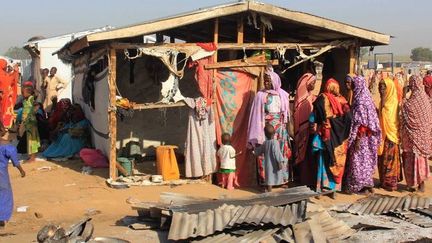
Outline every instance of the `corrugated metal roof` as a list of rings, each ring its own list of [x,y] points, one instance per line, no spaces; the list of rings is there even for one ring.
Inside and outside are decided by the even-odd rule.
[[[426,228],[431,228],[432,226],[432,218],[425,216],[419,214],[411,211],[405,211],[403,212],[397,212],[393,213],[395,216],[406,221],[421,227]]]
[[[355,214],[361,215],[378,214],[384,214],[389,212],[402,211],[406,211],[410,209],[421,209],[428,208],[431,204],[431,198],[427,197],[423,197],[416,195],[409,195],[402,197],[395,197],[383,195],[375,195],[359,200],[351,205],[346,211]]]
[[[193,241],[191,242],[202,243],[228,243],[251,242],[259,242],[264,241],[267,243],[275,242],[277,241],[273,239],[273,235],[277,233],[276,232],[280,230],[280,228],[275,228],[271,229],[263,230],[264,229],[255,230],[249,233],[242,236],[240,236],[229,234],[223,233],[200,240]]]
[[[215,209],[220,207],[224,204],[238,206],[249,206],[256,205],[279,206],[288,204],[304,200],[319,194],[315,192],[309,188],[305,186],[298,186],[300,187],[295,187],[276,192],[265,193],[245,198],[237,199],[232,199],[216,200],[208,202],[202,203],[193,203],[186,205],[173,205],[168,208],[174,212],[181,212],[196,213],[208,210],[209,209]]]
[[[224,230],[225,229],[234,227],[238,225],[252,225],[269,224],[286,226],[294,224],[301,221],[305,218],[306,208],[307,202],[305,200],[283,207],[278,207],[262,205],[245,206],[223,205],[217,209],[209,210],[195,214],[191,214],[182,212],[174,212],[169,232],[168,239],[173,240],[180,240],[202,236],[207,236]]]

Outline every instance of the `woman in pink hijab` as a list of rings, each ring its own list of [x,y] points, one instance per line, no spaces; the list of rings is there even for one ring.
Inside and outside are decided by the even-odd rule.
[[[265,125],[268,124],[272,125],[275,129],[274,139],[278,140],[280,144],[280,148],[285,159],[289,158],[291,154],[291,151],[289,147],[287,126],[289,119],[289,94],[281,88],[281,80],[278,74],[274,72],[272,67],[267,67],[264,78],[264,89],[258,91],[251,108],[251,112],[249,121],[248,138],[248,142],[253,148],[263,144],[265,140],[264,129]],[[260,182],[264,182],[264,176],[263,159],[259,157],[258,163]],[[280,184],[285,184],[288,180],[288,172],[287,168],[283,168],[284,172],[284,177]]]
[[[300,182],[304,185],[308,185],[312,183],[314,175],[310,172],[310,167],[306,162],[306,153],[308,145],[310,127],[309,122],[309,117],[313,110],[313,103],[317,97],[311,93],[315,87],[316,79],[315,75],[309,72],[307,72],[300,78],[297,84],[297,89],[295,97],[294,106],[294,112],[293,116],[294,122],[294,132],[295,164],[300,172]]]

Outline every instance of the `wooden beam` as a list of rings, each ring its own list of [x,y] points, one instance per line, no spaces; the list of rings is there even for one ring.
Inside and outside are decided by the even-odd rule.
[[[116,106],[116,68],[117,64],[116,57],[116,49],[109,49],[109,108],[108,112],[109,116],[109,121],[110,143],[109,163],[110,165],[109,171],[109,175],[111,179],[117,179],[117,160],[116,151],[117,129],[117,121],[115,108]]]
[[[264,44],[266,43],[266,29],[264,24],[262,22],[260,29],[261,27],[261,43]]]
[[[237,28],[237,42],[238,44],[242,44],[244,41],[244,24],[243,17],[241,17],[238,19]]]
[[[127,27],[114,29],[113,30],[95,33],[88,35],[89,42],[93,42],[97,41],[117,39],[122,38],[126,38],[132,36],[151,34],[165,30],[200,22],[213,18],[226,16],[242,12],[247,11],[248,7],[248,2],[241,2],[239,3],[233,4],[220,8],[216,8],[208,9],[204,11],[202,10],[187,14],[181,15],[176,17],[168,18],[157,21],[150,21],[145,23]]]
[[[341,33],[345,35],[350,36],[357,37],[375,42],[378,44],[382,44],[386,45],[389,44],[390,36],[380,33],[368,30],[339,22],[327,19],[302,12],[294,11],[289,10],[271,5],[258,3],[258,2],[249,1],[249,10],[252,11],[277,17],[283,19],[302,24],[318,28]]]
[[[169,104],[165,104],[159,103],[161,104],[154,103],[136,104],[133,105],[133,109],[136,110],[141,110],[154,109],[167,108],[182,107],[186,105],[184,102],[176,102],[178,103]]]
[[[321,42],[301,43],[290,42],[286,43],[264,43],[266,44],[258,43],[218,43],[218,50],[242,50],[243,48],[249,50],[263,50],[267,49],[270,50],[274,50],[280,47],[287,49],[296,49],[297,45],[303,49],[310,49],[321,48],[331,43],[327,42]],[[142,48],[159,46],[162,47],[173,47],[171,48],[180,47],[184,47],[195,46],[197,45],[194,43],[135,43],[137,44],[130,43],[115,43],[111,44],[111,48],[122,50],[127,49]],[[345,41],[344,43],[349,43],[349,41]]]
[[[349,47],[349,73],[351,74],[355,73],[356,57],[356,46],[353,45]]]
[[[219,41],[219,20],[220,19],[216,18],[214,24],[214,35],[213,42],[217,45]],[[213,57],[214,62],[217,63],[218,57],[218,53],[216,50]]]
[[[271,65],[278,65],[279,61],[278,60],[260,61],[247,61],[237,60],[235,61],[221,62],[212,64],[208,64],[204,65],[205,69],[209,69],[228,68],[249,67],[260,67],[258,66],[264,67],[270,64]]]

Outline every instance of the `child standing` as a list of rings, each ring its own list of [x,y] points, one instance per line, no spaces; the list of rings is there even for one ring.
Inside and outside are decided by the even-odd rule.
[[[222,176],[222,187],[230,190],[234,189],[234,183],[237,187],[236,174],[236,162],[235,158],[243,152],[236,153],[235,149],[231,145],[231,136],[227,133],[223,133],[221,138],[223,144],[217,152],[217,156],[219,157],[220,161],[220,172]]]
[[[10,219],[13,209],[13,195],[8,172],[8,168],[9,160],[11,160],[14,167],[16,167],[21,172],[21,177],[25,177],[25,172],[19,163],[18,156],[16,148],[9,143],[9,133],[5,130],[4,126],[0,123],[0,179],[0,228],[5,226],[6,222]]]
[[[287,163],[286,159],[284,158],[280,149],[280,145],[278,141],[274,137],[275,130],[273,126],[269,124],[267,124],[264,129],[266,140],[262,145],[256,148],[254,152],[258,156],[264,154],[264,159],[263,163],[265,175],[265,185],[267,186],[266,191],[271,192],[272,186],[281,185],[284,183],[284,174],[282,169],[285,162]]]

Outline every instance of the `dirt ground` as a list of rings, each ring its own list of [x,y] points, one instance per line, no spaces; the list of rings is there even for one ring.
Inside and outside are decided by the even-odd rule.
[[[40,228],[50,222],[67,227],[84,217],[85,213],[90,210],[99,210],[100,214],[93,216],[93,223],[95,227],[94,236],[109,236],[122,238],[134,242],[159,242],[167,236],[163,233],[151,231],[133,231],[117,222],[128,215],[132,216],[137,215],[125,201],[129,198],[134,198],[143,201],[158,201],[160,192],[175,192],[189,195],[215,198],[226,197],[242,197],[252,195],[259,192],[254,188],[228,191],[209,184],[192,184],[173,187],[167,186],[150,186],[134,187],[127,189],[112,189],[105,185],[105,177],[108,173],[107,169],[96,169],[92,175],[85,175],[81,173],[82,164],[78,161],[56,162],[37,161],[37,162],[22,165],[28,174],[25,178],[21,178],[17,170],[13,166],[9,168],[15,203],[15,212],[4,230],[0,230],[0,242],[15,243],[36,242],[36,235]],[[338,194],[336,200],[323,196],[318,200],[314,199],[313,201],[325,207],[329,207],[355,201],[363,196]],[[406,191],[395,192],[391,193],[378,189],[377,193],[399,196],[406,195]],[[432,196],[432,183],[428,180],[425,195]],[[16,208],[20,206],[29,206],[27,212],[21,213],[16,212]],[[47,171],[37,169],[48,165],[53,170]],[[400,188],[405,189],[402,181]],[[43,217],[36,217],[35,213]]]

